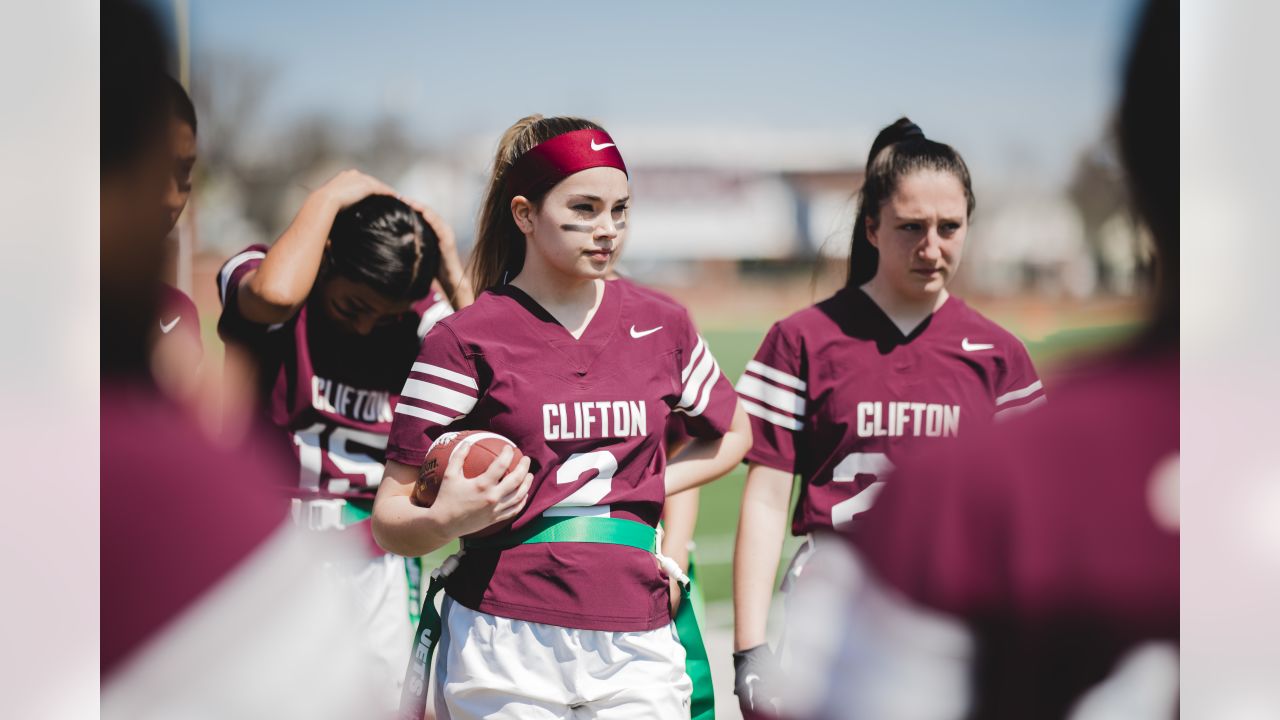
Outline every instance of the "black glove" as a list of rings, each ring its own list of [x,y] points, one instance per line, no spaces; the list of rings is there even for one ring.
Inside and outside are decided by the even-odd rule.
[[[781,713],[780,702],[779,669],[772,652],[767,644],[762,644],[746,650],[733,653],[735,673],[735,693],[744,712],[748,711],[774,713]]]

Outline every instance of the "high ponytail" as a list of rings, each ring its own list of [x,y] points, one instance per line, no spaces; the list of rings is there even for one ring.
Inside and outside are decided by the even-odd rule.
[[[506,173],[520,157],[537,145],[565,133],[581,130],[601,130],[600,126],[590,121],[573,117],[545,117],[535,114],[520,119],[505,132],[499,142],[487,189],[481,206],[470,270],[473,286],[477,294],[500,285],[519,274],[524,264],[526,248],[524,235],[515,223],[510,206],[511,200],[505,186]],[[546,195],[544,191],[536,197],[526,197],[536,205]]]
[[[968,215],[972,214],[976,203],[967,166],[960,154],[948,145],[927,139],[921,129],[907,118],[903,117],[880,131],[873,143],[866,162],[864,183],[859,195],[858,210],[853,229],[846,282],[846,286],[861,286],[873,278],[878,270],[879,251],[870,243],[866,229],[868,218],[878,223],[881,206],[893,195],[901,178],[919,170],[931,170],[950,173],[960,181],[965,191]]]

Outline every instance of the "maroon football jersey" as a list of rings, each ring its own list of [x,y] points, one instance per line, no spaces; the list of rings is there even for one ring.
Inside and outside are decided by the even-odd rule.
[[[394,323],[380,325],[367,337],[342,332],[329,323],[323,309],[307,304],[285,323],[267,326],[246,320],[238,307],[238,287],[244,277],[263,262],[267,248],[261,245],[249,247],[227,261],[216,278],[223,309],[218,328],[222,338],[246,347],[258,365],[261,400],[272,424],[286,431],[297,462],[296,474],[289,478],[296,520],[319,530],[343,526],[347,521],[340,508],[349,500],[369,507],[382,477],[386,442],[397,397],[427,331],[439,319],[453,311],[439,292],[418,302]]]
[[[663,431],[672,411],[685,414],[689,431],[699,437],[720,437],[730,426],[735,407],[734,392],[684,310],[623,283],[608,282],[594,318],[577,341],[530,296],[510,285],[482,294],[474,305],[441,321],[429,334],[397,404],[386,457],[412,466],[420,465],[432,440],[447,430],[484,429],[509,437],[530,459],[534,480],[527,506],[511,527],[517,529],[540,516],[603,516],[656,525],[665,501]],[[505,550],[468,549],[446,587],[450,596],[471,609],[515,619],[589,630],[634,631],[655,629],[669,623],[668,586],[651,554],[635,548],[607,544],[551,543],[521,545]]]
[[[275,455],[243,447],[234,452],[214,446],[181,410],[147,383],[104,377],[101,393],[101,672],[106,679],[121,662],[228,574],[283,523],[288,509],[284,499],[269,491],[269,479],[278,469]]]
[[[202,350],[202,341],[198,311],[192,299],[180,290],[167,284],[162,284],[159,316],[160,341],[176,335],[182,335],[194,341],[196,347]]]
[[[960,436],[972,427],[1017,415],[1044,402],[1044,390],[1022,342],[953,296],[906,336],[861,289],[846,287],[830,298],[774,324],[736,386],[753,427],[754,443],[745,460],[799,475],[802,483],[791,531],[799,535],[844,524],[870,507],[883,482],[909,447]]]
[[[874,510],[851,533],[859,552],[882,580],[917,603],[965,621],[976,638],[972,718],[1061,718],[1089,689],[1102,683],[1133,650],[1178,642],[1179,633],[1179,532],[1178,528],[1179,364],[1176,351],[1160,354],[1126,356],[1098,366],[1061,386],[1047,408],[989,434],[905,464]]]

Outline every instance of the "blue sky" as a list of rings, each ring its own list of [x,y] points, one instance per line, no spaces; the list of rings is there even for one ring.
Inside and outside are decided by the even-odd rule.
[[[908,114],[931,135],[960,147],[976,171],[1024,167],[1039,176],[1063,180],[1081,146],[1101,133],[1111,109],[1135,4],[1130,0],[942,2],[821,2],[721,3],[667,2],[621,3],[364,1],[334,2],[191,2],[191,44],[196,64],[209,51],[249,56],[269,70],[272,90],[257,129],[268,136],[300,115],[321,113],[356,128],[385,113],[397,117],[414,136],[439,146],[476,131],[496,133],[524,113],[577,114],[628,127],[726,127],[873,131],[902,114]]]

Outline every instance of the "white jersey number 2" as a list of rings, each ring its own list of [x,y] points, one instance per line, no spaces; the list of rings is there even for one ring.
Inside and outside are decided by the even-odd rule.
[[[852,520],[854,516],[869,509],[884,486],[884,481],[895,466],[884,453],[854,453],[845,457],[833,470],[832,482],[853,482],[857,475],[862,474],[875,476],[873,483],[851,498],[835,504],[832,508],[832,518],[833,526],[838,527]]]
[[[618,469],[618,461],[611,452],[602,450],[585,453],[574,453],[556,470],[556,485],[561,485],[578,482],[585,473],[596,470],[598,474],[564,499],[544,512],[545,516],[557,517],[570,516],[587,516],[610,517],[610,506],[598,504],[612,491],[612,480]]]

